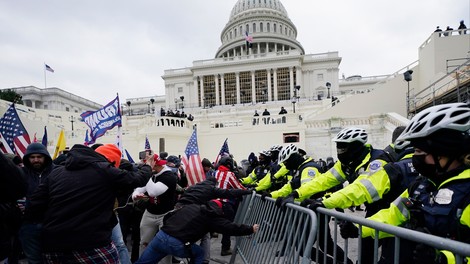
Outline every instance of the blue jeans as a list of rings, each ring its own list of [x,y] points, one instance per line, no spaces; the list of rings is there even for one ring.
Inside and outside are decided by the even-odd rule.
[[[121,263],[124,264],[131,264],[129,253],[122,236],[122,233],[119,222],[118,222],[114,228],[112,230],[111,239],[112,241],[115,245],[119,254],[119,258]]]
[[[21,226],[19,232],[19,236],[23,250],[25,254],[29,264],[39,264],[43,263],[42,254],[41,236],[42,228],[42,224],[32,223],[26,223]]]
[[[168,255],[171,255],[182,258],[192,258],[194,264],[202,264],[204,260],[204,252],[202,248],[198,245],[194,244],[191,245],[191,255],[186,252],[183,242],[165,233],[164,231],[160,230],[152,240],[135,264],[152,264],[157,263],[163,258]]]

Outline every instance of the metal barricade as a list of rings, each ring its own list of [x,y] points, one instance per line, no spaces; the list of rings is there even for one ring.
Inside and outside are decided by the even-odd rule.
[[[271,198],[262,201],[261,196],[257,194],[249,196],[245,196],[238,209],[235,222],[242,223],[250,225],[258,223],[260,226],[258,233],[247,237],[236,237],[235,252],[231,258],[230,263],[235,263],[235,258],[240,257],[243,263],[300,263],[305,264],[310,263],[310,254],[314,243],[317,226],[316,216],[314,212],[294,204],[288,204],[284,211],[275,206],[275,200]]]
[[[238,209],[235,222],[247,224],[260,224],[259,232],[249,237],[236,237],[235,253],[231,258],[230,263],[234,264],[237,257],[241,259],[238,263],[261,263],[265,264],[276,263],[348,263],[348,257],[353,262],[362,263],[361,252],[363,246],[361,239],[343,239],[339,234],[339,223],[345,221],[353,222],[360,227],[367,226],[376,230],[372,248],[370,248],[374,264],[379,261],[381,252],[380,245],[382,241],[377,238],[380,231],[393,235],[393,263],[399,264],[400,250],[400,244],[407,240],[427,245],[440,250],[447,250],[455,254],[457,264],[464,263],[464,258],[470,255],[470,244],[460,242],[400,227],[390,225],[366,219],[360,216],[348,213],[343,213],[332,209],[318,208],[317,213],[296,204],[288,204],[284,210],[275,206],[275,200],[271,198],[262,201],[260,195],[254,194],[250,196],[245,196]],[[321,228],[325,234],[330,235],[326,230],[329,226],[331,230],[331,237],[335,248],[330,250],[327,245],[327,235],[320,237]],[[340,246],[344,252],[344,256],[338,253],[335,246]],[[359,237],[361,237],[361,232],[359,227]],[[323,225],[318,225],[320,221]]]

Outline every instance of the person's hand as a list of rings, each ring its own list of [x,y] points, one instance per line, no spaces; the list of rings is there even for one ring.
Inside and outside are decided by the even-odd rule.
[[[259,224],[254,224],[253,227],[253,233],[257,233],[259,229]]]
[[[308,206],[316,200],[313,199],[307,199],[303,200],[300,204],[300,206],[307,208],[308,208]]]
[[[421,244],[417,244],[413,252],[413,259],[415,264],[420,264],[429,263],[433,264],[434,263],[440,263],[437,259],[437,253],[435,249],[430,246],[423,244],[419,243]],[[441,262],[444,263],[446,262]]]
[[[317,211],[317,208],[325,208],[325,206],[322,201],[322,199],[316,199],[318,200],[314,200],[314,202],[309,205],[308,208],[315,212]]]
[[[358,227],[351,222],[347,221],[343,221],[343,222],[339,224],[340,228],[340,235],[345,239],[352,238],[356,238],[359,236],[359,232]]]
[[[148,200],[149,198],[148,196],[142,193],[136,193],[138,194],[134,194],[133,193],[132,198],[134,201],[143,200]]]
[[[317,199],[309,199],[302,201],[301,205],[307,208],[312,210],[312,211],[316,212],[317,208],[322,207],[320,208],[325,208],[325,207],[323,203],[321,198]],[[302,205],[302,203],[303,203],[305,204]]]
[[[149,165],[152,169],[152,171],[155,165],[155,162],[153,153],[149,154],[150,153],[146,152],[146,159],[145,164]]]
[[[265,191],[264,190],[261,194],[261,199],[263,202],[266,201],[266,197],[272,197],[272,196],[269,192]]]
[[[290,195],[282,199],[281,202],[280,207],[283,209],[285,209],[287,205],[287,204],[292,203],[294,203],[295,198],[294,197],[291,193]]]
[[[282,197],[278,197],[275,202],[275,206],[279,208],[280,208],[284,198]]]

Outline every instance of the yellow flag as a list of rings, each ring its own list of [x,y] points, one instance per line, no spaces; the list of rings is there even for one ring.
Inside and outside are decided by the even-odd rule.
[[[65,150],[66,146],[65,136],[64,134],[64,130],[61,130],[57,143],[54,154],[52,159],[58,158],[57,157],[61,151]]]

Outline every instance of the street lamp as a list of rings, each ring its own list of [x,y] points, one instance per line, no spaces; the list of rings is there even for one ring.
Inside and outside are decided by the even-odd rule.
[[[413,71],[411,70],[409,70],[403,73],[404,76],[404,79],[407,83],[407,91],[406,102],[407,106],[406,109],[407,113],[407,117],[410,117],[410,85],[409,83],[412,79],[412,75]]]
[[[151,98],[150,101],[150,102],[152,105],[152,111],[154,114],[155,110],[155,109],[153,105],[154,105],[155,99]]]
[[[184,111],[184,96],[180,96],[180,98],[182,102],[182,111]]]
[[[291,101],[293,105],[293,113],[295,113],[295,106],[297,98],[295,97],[296,96],[292,97]]]
[[[69,120],[71,123],[71,127],[72,131],[74,131],[74,127],[73,123],[75,122],[75,117],[74,116],[70,116]]]
[[[330,95],[331,83],[330,82],[326,82],[327,92],[327,98],[328,98],[332,97]]]
[[[73,123],[75,122],[75,117],[74,116],[70,116],[69,119],[70,123],[71,121],[72,136],[73,138],[74,134],[74,127]]]
[[[127,101],[126,103],[128,107],[128,115],[131,115],[131,106],[130,108],[131,104],[131,101]]]

